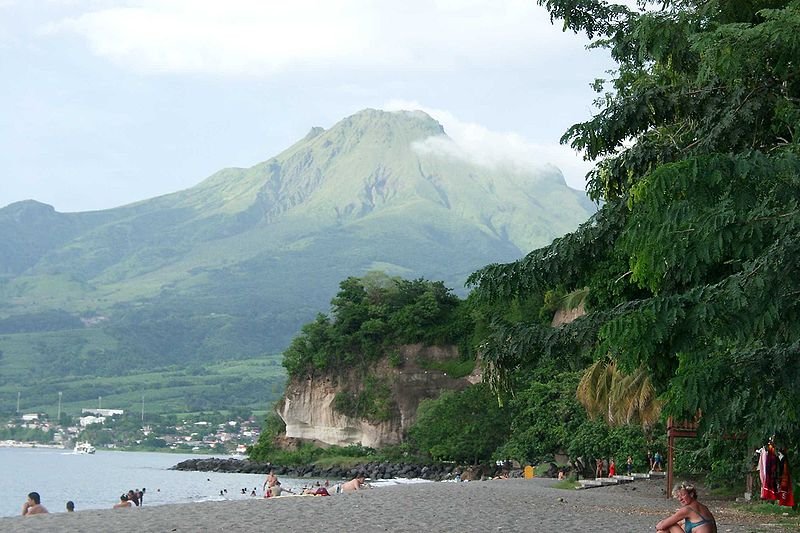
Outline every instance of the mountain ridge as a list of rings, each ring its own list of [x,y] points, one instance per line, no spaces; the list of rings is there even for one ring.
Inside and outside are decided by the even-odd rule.
[[[34,201],[13,203],[0,211],[0,319],[43,321],[55,309],[93,325],[65,333],[65,347],[59,347],[58,335],[48,333],[48,342],[40,345],[11,331],[0,338],[0,377],[8,369],[3,361],[23,357],[45,363],[48,350],[58,350],[66,363],[75,360],[101,374],[168,364],[194,364],[237,359],[281,351],[302,324],[326,309],[341,280],[378,268],[392,275],[441,280],[458,291],[469,274],[487,263],[512,261],[578,226],[594,209],[583,193],[568,188],[558,170],[524,171],[483,166],[418,146],[430,138],[450,143],[442,126],[425,113],[365,110],[345,118],[326,130],[316,127],[281,153],[248,168],[223,168],[191,188],[107,210],[65,214]],[[20,374],[0,378],[0,400]],[[58,324],[76,323],[61,317]]]

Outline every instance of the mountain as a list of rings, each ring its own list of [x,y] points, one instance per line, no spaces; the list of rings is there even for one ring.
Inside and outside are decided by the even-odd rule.
[[[341,280],[377,269],[408,278],[427,277],[463,292],[463,282],[471,272],[488,263],[512,261],[574,228],[595,210],[583,193],[567,187],[559,171],[551,166],[535,171],[475,165],[459,154],[439,123],[422,112],[390,112],[363,110],[327,129],[317,128],[277,156],[251,167],[223,169],[190,189],[112,209],[81,213],[58,213],[51,207],[31,200],[0,208],[0,410],[14,403],[22,381],[31,395],[45,394],[73,379],[76,403],[101,395],[83,380],[86,376],[124,381],[131,398],[137,386],[122,378],[146,371],[207,372],[212,366],[222,373],[226,361],[251,360],[280,352],[303,324],[326,309]],[[196,389],[174,398],[173,407],[196,405],[235,386],[249,400],[264,399],[263,384],[251,374],[252,386],[242,388],[241,375],[226,381],[228,389],[210,393]],[[268,373],[277,382],[282,379],[278,360]],[[121,384],[114,382],[104,396],[112,398]],[[189,389],[193,378],[183,380]]]

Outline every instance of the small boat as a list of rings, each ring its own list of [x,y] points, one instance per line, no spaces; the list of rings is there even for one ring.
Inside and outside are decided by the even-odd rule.
[[[74,454],[94,454],[97,449],[88,442],[77,442],[74,449]]]

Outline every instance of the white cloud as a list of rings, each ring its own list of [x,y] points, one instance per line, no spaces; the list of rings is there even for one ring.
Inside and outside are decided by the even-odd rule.
[[[370,0],[227,0],[130,0],[110,8],[105,2],[92,3],[78,15],[52,22],[43,28],[43,34],[74,33],[86,39],[94,53],[125,67],[147,72],[154,71],[249,74],[269,74],[295,67],[366,67],[444,69],[475,63],[497,66],[531,58],[536,53],[558,54],[567,49],[574,50],[582,45],[551,25],[546,11],[530,0],[406,0],[402,2],[377,2]]]
[[[416,101],[392,100],[381,106],[387,111],[410,110],[422,110],[442,124],[449,138],[431,137],[415,145],[416,149],[425,152],[433,152],[443,155],[457,158],[488,167],[507,166],[521,170],[541,168],[550,165],[560,169],[568,185],[577,189],[585,189],[585,175],[592,167],[591,163],[583,161],[582,156],[567,146],[556,144],[539,144],[528,141],[518,134],[511,132],[498,132],[492,131],[481,125],[463,121],[447,111],[425,107]]]

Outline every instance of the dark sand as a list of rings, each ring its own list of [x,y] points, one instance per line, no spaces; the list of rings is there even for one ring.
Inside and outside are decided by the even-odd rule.
[[[551,488],[554,483],[551,479],[512,479],[458,483],[427,483],[391,486],[326,497],[289,497],[157,506],[120,510],[108,509],[0,519],[0,532],[28,531],[169,532],[225,531],[232,533],[266,531],[315,533],[329,531],[387,532],[607,532],[611,533],[652,532],[657,521],[673,512],[678,502],[664,498],[664,481],[639,481],[625,485],[584,490],[567,490]],[[720,532],[788,532],[789,528],[770,523],[770,517],[753,515],[732,509],[729,503],[705,500],[701,491],[700,499],[710,507],[717,517]]]

